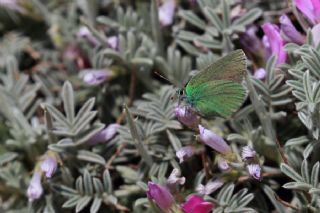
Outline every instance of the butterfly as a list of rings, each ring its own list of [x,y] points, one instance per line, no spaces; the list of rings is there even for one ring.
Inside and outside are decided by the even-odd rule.
[[[199,114],[204,117],[209,117],[218,116],[226,118],[231,116],[244,102],[246,95],[246,91],[241,83],[245,74],[247,69],[246,56],[242,50],[236,50],[219,59],[202,70],[191,78],[186,85],[184,89],[180,89],[176,92],[178,93],[179,103],[182,101],[186,103],[187,107],[190,106]]]

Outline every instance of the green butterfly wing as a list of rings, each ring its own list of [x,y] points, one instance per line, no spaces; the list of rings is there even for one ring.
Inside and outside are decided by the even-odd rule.
[[[201,84],[209,81],[218,80],[228,80],[236,82],[241,83],[246,72],[247,67],[246,60],[246,56],[242,50],[236,50],[219,59],[202,70],[197,74],[191,78],[186,87],[194,88]]]
[[[202,115],[206,117],[218,116],[225,117],[225,118],[231,116],[242,104],[246,96],[246,92],[242,85],[238,83],[232,81],[224,80],[213,81],[204,83],[200,85],[191,91],[186,94],[188,99],[196,110]]]
[[[190,79],[190,80],[186,86],[186,94],[188,102],[201,114],[204,116],[214,116],[218,115],[222,117],[228,117],[241,106],[245,98],[246,92],[241,83],[246,72],[246,56],[242,50],[236,50],[221,58],[201,71]]]

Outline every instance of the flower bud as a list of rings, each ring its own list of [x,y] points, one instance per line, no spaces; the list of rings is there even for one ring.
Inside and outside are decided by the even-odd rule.
[[[165,187],[152,182],[149,182],[148,185],[147,197],[155,202],[159,208],[165,212],[167,212],[170,210],[174,203],[174,199],[172,195],[169,190]]]
[[[174,168],[167,180],[167,184],[170,185],[174,185],[178,184],[183,185],[185,182],[185,177],[181,177],[181,173],[179,169],[175,168]]]
[[[159,15],[159,20],[162,26],[167,26],[172,24],[174,16],[176,4],[175,6],[175,0],[167,0],[159,7],[158,11]]]
[[[210,213],[214,206],[212,203],[206,201],[201,197],[196,195],[192,195],[188,197],[186,202],[181,205],[181,209],[185,212],[183,213]]]
[[[230,167],[227,161],[223,158],[219,158],[218,161],[218,167],[221,171],[225,171],[230,169]]]
[[[43,192],[43,189],[41,183],[41,173],[39,172],[34,172],[34,173],[30,181],[29,186],[27,190],[27,195],[29,199],[29,202],[31,202],[35,200],[40,198]]]
[[[57,162],[56,158],[52,156],[47,155],[43,161],[42,161],[41,165],[41,169],[45,174],[47,178],[51,178],[55,172],[57,168],[58,165]]]
[[[281,32],[284,37],[285,37],[287,41],[292,42],[299,44],[303,44],[305,40],[304,36],[298,31],[292,23],[288,16],[284,15],[283,15],[279,18],[280,24]]]
[[[175,109],[175,114],[179,121],[182,123],[187,126],[195,126],[199,123],[199,119],[195,112],[189,107],[183,106],[185,107],[177,106]]]
[[[253,148],[249,146],[246,146],[242,148],[241,154],[241,158],[244,160],[248,160],[255,157],[256,156],[256,152]]]
[[[254,179],[261,180],[261,169],[260,165],[256,164],[250,164],[246,166],[248,167],[247,168],[248,172]]]
[[[216,179],[218,180],[208,182],[206,185],[199,184],[196,189],[197,193],[201,195],[201,196],[208,195],[209,195],[221,187],[224,183],[224,182],[219,179]]]
[[[111,124],[110,124],[105,128],[99,132],[90,139],[89,140],[89,144],[94,145],[96,144],[105,142],[111,140],[117,133],[118,129],[120,126],[119,124],[115,123]]]
[[[192,157],[194,154],[194,148],[190,146],[187,146],[180,148],[176,153],[177,158],[179,158],[179,163],[181,163],[186,159]]]
[[[201,125],[199,125],[200,137],[201,141],[212,148],[218,152],[222,154],[226,154],[230,152],[231,152],[231,148],[229,146],[222,137],[207,129],[206,129]]]
[[[84,82],[89,85],[98,85],[106,81],[107,80],[111,79],[112,75],[113,77],[113,73],[111,70],[105,69],[85,69],[87,70],[82,70],[83,75],[82,77]]]

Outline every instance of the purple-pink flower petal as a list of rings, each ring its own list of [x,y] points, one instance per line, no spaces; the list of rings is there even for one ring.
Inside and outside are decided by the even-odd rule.
[[[184,162],[184,160],[193,156],[194,154],[194,148],[191,146],[186,146],[181,148],[176,152],[176,155],[179,160],[179,164],[180,163]]]
[[[87,70],[82,70],[83,76],[83,80],[86,84],[91,85],[98,85],[109,79],[113,76],[113,72],[111,70],[103,69],[85,69]]]
[[[175,185],[177,184],[182,185],[184,184],[186,179],[184,178],[186,177],[181,177],[181,173],[179,169],[175,168],[174,168],[171,173],[167,180],[167,184],[170,186]]]
[[[215,150],[220,153],[225,154],[231,152],[231,149],[224,139],[220,136],[209,130],[204,128],[202,125],[199,125],[200,137],[201,141]]]
[[[266,74],[266,70],[264,68],[260,68],[256,70],[255,71],[253,76],[257,79],[260,79],[261,80],[265,78]]]
[[[243,160],[247,160],[255,157],[256,156],[256,152],[253,148],[249,146],[246,146],[242,148],[241,153],[241,157]]]
[[[161,6],[160,6],[158,10],[159,14],[159,20],[162,26],[167,26],[172,24],[174,16],[176,4],[175,5],[175,0],[165,0]]]
[[[51,178],[55,172],[57,168],[58,165],[57,162],[56,158],[52,156],[46,156],[44,160],[42,161],[41,165],[41,169],[45,174],[47,178]]]
[[[261,180],[261,168],[259,164],[251,164],[247,165],[247,168],[248,172],[254,179]]]
[[[211,203],[206,201],[201,197],[196,195],[192,195],[188,197],[186,202],[181,205],[181,209],[182,209],[184,213],[209,213],[214,207],[215,206]]]
[[[219,158],[217,164],[218,164],[218,168],[222,171],[225,171],[230,169],[230,167],[227,161],[223,158]]]
[[[108,44],[111,49],[117,50],[119,45],[119,40],[118,36],[112,36],[108,38],[107,41]]]
[[[120,126],[119,124],[115,123],[111,124],[110,124],[105,128],[99,132],[90,139],[89,140],[89,144],[94,145],[100,143],[106,142],[113,138],[117,133],[118,129]]]
[[[313,44],[316,48],[319,44],[320,40],[320,23],[316,25],[312,28],[312,30],[311,31],[313,39]]]
[[[175,109],[175,114],[177,118],[179,121],[187,126],[196,126],[199,122],[199,118],[195,112],[190,107],[186,106],[177,106]]]
[[[272,54],[277,56],[277,64],[281,64],[285,62],[286,58],[286,53],[284,49],[284,41],[281,37],[280,34],[279,29],[277,26],[270,23],[266,23],[262,25],[262,28],[268,41]]]
[[[40,198],[43,192],[43,188],[41,182],[41,173],[39,172],[34,172],[34,173],[30,181],[29,186],[27,190],[27,195],[29,199],[29,202],[31,202],[35,200]]]
[[[303,44],[305,40],[305,37],[298,31],[297,30],[287,15],[283,15],[279,18],[281,31],[282,34],[288,42],[291,42],[299,44]]]
[[[174,203],[174,199],[172,195],[169,190],[165,187],[158,184],[152,182],[148,182],[148,186],[147,197],[155,202],[159,208],[165,212],[169,211]]]
[[[295,3],[297,7],[309,20],[312,24],[316,24],[320,19],[320,1],[318,0],[295,0]]]

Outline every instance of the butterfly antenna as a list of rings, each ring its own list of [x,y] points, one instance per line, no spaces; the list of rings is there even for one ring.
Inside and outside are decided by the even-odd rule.
[[[162,75],[156,71],[154,71],[155,74],[161,78],[165,80],[171,84],[173,85],[173,83],[167,78]]]

